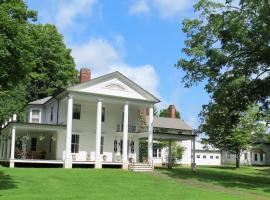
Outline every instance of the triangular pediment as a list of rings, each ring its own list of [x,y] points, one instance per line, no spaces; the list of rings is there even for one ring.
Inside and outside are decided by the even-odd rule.
[[[119,72],[114,72],[91,80],[91,81],[81,84],[76,85],[68,88],[69,91],[83,92],[85,93],[98,94],[102,95],[120,97],[125,98],[129,98],[143,100],[155,102],[159,102],[159,100],[151,94],[126,77]]]

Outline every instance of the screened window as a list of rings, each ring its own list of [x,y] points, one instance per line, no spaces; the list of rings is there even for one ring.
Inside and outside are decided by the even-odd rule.
[[[101,139],[100,152],[100,154],[103,154],[104,148],[104,137],[102,135]]]
[[[73,107],[73,119],[75,119],[80,120],[81,114],[81,105],[79,104],[74,104]]]
[[[74,135],[76,134],[72,135],[71,151],[71,153],[78,153],[79,151],[79,135]]]
[[[37,138],[31,138],[31,151],[36,151],[37,147]]]
[[[260,153],[260,161],[263,162],[263,153]]]
[[[50,120],[53,121],[53,107],[51,107]]]
[[[258,161],[258,156],[256,152],[254,155],[254,161]]]
[[[40,110],[32,110],[32,117],[31,122],[34,123],[39,123],[40,121]]]
[[[200,155],[195,156],[198,158],[200,158]]]
[[[102,107],[102,122],[105,122],[105,107]]]

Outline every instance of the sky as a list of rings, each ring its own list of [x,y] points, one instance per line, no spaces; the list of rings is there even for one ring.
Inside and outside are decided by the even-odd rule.
[[[192,18],[195,14],[193,8],[195,0],[87,0],[26,0],[28,7],[38,12],[38,23],[51,23],[56,25],[60,33],[64,36],[64,40],[68,48],[72,49],[72,55],[75,61],[77,70],[83,67],[87,67],[91,69],[92,77],[96,77],[111,72],[118,70],[131,79],[159,98],[162,102],[157,105],[158,109],[167,108],[170,104],[174,104],[181,114],[181,118],[194,128],[198,128],[199,122],[198,114],[200,113],[203,104],[207,104],[209,100],[209,96],[204,90],[203,83],[189,88],[185,88],[181,80],[184,75],[183,71],[174,67],[179,59],[186,56],[180,51],[184,46],[186,36],[181,30],[183,18]]]

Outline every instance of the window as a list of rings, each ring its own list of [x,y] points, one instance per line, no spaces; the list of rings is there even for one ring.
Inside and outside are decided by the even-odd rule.
[[[198,158],[200,158],[200,155],[195,156]]]
[[[213,159],[214,157],[215,156],[210,156],[210,159]]]
[[[247,160],[248,158],[248,154],[246,152],[244,155],[244,159]]]
[[[40,121],[40,110],[32,110],[32,117],[31,122],[34,123],[39,123]]]
[[[216,156],[216,159],[219,159],[219,156]]]
[[[263,153],[260,153],[260,161],[263,162]]]
[[[31,138],[31,151],[36,151],[37,147],[37,138]]]
[[[114,140],[114,151],[116,154],[117,150],[117,144],[118,144],[117,140]]]
[[[102,107],[102,122],[105,122],[105,107]]]
[[[52,123],[53,119],[53,107],[51,107],[50,120]]]
[[[130,144],[131,153],[134,153],[134,141],[131,141]]]
[[[72,135],[71,151],[71,153],[78,153],[79,151],[79,135]]]
[[[100,152],[100,154],[103,154],[104,148],[104,137],[102,135],[101,139]]]
[[[159,149],[158,154],[159,157],[161,157],[161,149]]]
[[[119,147],[120,145],[120,152],[122,155],[123,149],[123,140],[120,140]]]
[[[258,156],[256,152],[254,155],[254,161],[258,161]]]
[[[81,105],[79,104],[74,104],[73,107],[73,119],[75,119],[80,120],[81,110]]]
[[[227,154],[227,159],[230,159],[230,153]]]
[[[206,155],[203,155],[203,158],[206,159]]]

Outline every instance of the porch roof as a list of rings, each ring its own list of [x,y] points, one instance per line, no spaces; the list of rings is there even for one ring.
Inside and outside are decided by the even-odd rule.
[[[23,122],[10,122],[10,123],[6,125],[3,129],[1,129],[0,135],[11,129],[14,125],[16,128],[16,129],[23,130],[30,130],[28,131],[34,130],[51,131],[62,131],[66,129],[66,125],[48,124],[31,123]]]

